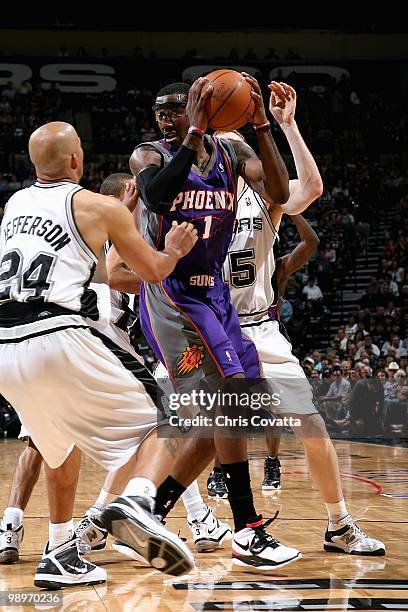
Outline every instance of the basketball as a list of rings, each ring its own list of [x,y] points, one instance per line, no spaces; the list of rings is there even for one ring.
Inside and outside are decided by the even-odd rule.
[[[226,131],[236,129],[242,127],[253,113],[255,109],[255,103],[251,96],[252,87],[239,72],[227,69],[220,69],[210,73],[204,77],[214,84],[214,89],[211,96],[206,101],[206,109],[208,117],[208,126],[216,130],[222,130]]]

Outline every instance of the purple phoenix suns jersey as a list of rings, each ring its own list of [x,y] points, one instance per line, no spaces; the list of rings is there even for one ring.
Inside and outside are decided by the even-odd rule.
[[[159,250],[164,248],[165,236],[170,229],[173,221],[193,223],[198,232],[198,239],[190,253],[181,259],[172,273],[162,283],[142,283],[140,298],[140,316],[141,326],[146,339],[158,358],[166,367],[173,381],[177,380],[177,389],[192,389],[204,375],[210,381],[244,372],[248,377],[255,378],[259,377],[259,362],[254,344],[242,338],[238,317],[230,301],[229,289],[222,279],[222,268],[232,236],[236,211],[236,156],[231,143],[205,136],[210,156],[206,165],[202,170],[193,165],[181,190],[172,203],[170,210],[163,215],[152,212],[143,205],[141,221],[143,235],[150,245]],[[162,165],[168,164],[175,153],[163,140],[145,144],[155,147],[162,157]]]
[[[213,287],[215,279],[222,276],[222,267],[231,241],[236,210],[236,155],[230,143],[206,136],[206,141],[211,153],[206,165],[201,171],[194,164],[182,189],[174,200],[170,209],[165,215],[154,213],[143,206],[141,220],[143,235],[150,245],[161,251],[164,247],[165,237],[175,219],[179,223],[185,221],[193,223],[198,232],[198,240],[190,253],[181,259],[169,278],[175,278],[192,287]],[[142,143],[138,148],[147,144],[154,147],[161,154],[163,166],[168,164],[176,151],[169,148],[164,140],[154,142]]]

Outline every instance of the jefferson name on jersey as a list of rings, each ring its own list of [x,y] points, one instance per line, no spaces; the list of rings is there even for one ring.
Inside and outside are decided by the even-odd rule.
[[[41,237],[53,247],[54,251],[58,251],[71,242],[71,239],[61,226],[50,219],[41,216],[25,215],[20,215],[15,217],[7,223],[3,229],[4,239],[4,244],[16,234],[26,234]]]

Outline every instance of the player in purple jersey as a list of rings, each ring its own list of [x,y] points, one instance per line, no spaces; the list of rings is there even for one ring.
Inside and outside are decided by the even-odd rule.
[[[144,283],[141,292],[140,306],[141,324],[146,338],[169,373],[178,390],[197,389],[203,376],[214,390],[223,379],[235,377],[260,378],[259,361],[254,344],[242,338],[238,317],[230,302],[229,290],[222,280],[221,271],[231,238],[235,216],[237,181],[239,175],[264,198],[276,205],[284,204],[288,197],[288,173],[272,137],[259,86],[256,80],[243,72],[247,81],[252,85],[255,110],[250,120],[256,131],[261,160],[246,143],[212,138],[205,134],[207,123],[205,101],[212,93],[213,85],[204,78],[198,79],[190,88],[184,83],[174,83],[158,91],[153,109],[163,137],[160,141],[139,144],[131,156],[130,167],[137,180],[144,205],[142,209],[142,226],[146,240],[158,250],[173,221],[189,220],[197,228],[199,239],[188,257],[161,283]],[[250,484],[246,439],[216,436],[215,443],[228,485],[228,496],[234,518],[235,528],[233,562],[240,567],[269,572],[300,557],[298,550],[282,545],[265,532],[262,517],[256,514]],[[158,495],[157,512],[169,492],[182,486],[170,477],[163,484]],[[200,464],[200,445],[208,442],[194,440],[196,450],[195,463]]]

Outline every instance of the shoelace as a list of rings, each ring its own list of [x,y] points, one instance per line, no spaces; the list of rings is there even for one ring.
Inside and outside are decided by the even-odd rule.
[[[78,536],[80,534],[91,525],[91,519],[90,521],[89,517],[85,516],[78,524],[75,529],[75,532]]]
[[[92,549],[90,545],[85,542],[80,536],[79,538],[77,538],[76,544],[79,555],[85,555],[91,553]]]
[[[353,518],[352,521],[349,525],[353,533],[353,535],[357,535],[368,538],[369,537],[359,526],[354,523]]]
[[[272,466],[268,461],[265,466],[265,471],[267,476],[272,480],[279,480],[280,476],[280,464],[274,462]]]
[[[215,485],[221,485],[226,486],[225,483],[223,474],[218,472],[215,472],[213,476],[214,481]]]
[[[254,528],[253,529],[258,539],[258,541],[262,546],[262,550],[269,546],[276,549],[281,543],[268,533],[265,530],[277,517],[279,513],[279,510],[277,510],[274,516],[271,518],[264,520],[262,525]]]
[[[364,507],[359,513],[359,516],[353,517],[348,514],[340,523],[344,522],[344,526],[349,526],[352,530],[354,535],[359,535],[363,537],[370,537],[355,523],[358,521],[363,519],[365,514],[368,510],[368,507]]]

